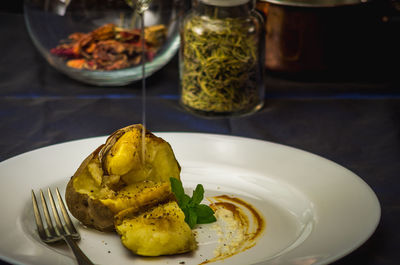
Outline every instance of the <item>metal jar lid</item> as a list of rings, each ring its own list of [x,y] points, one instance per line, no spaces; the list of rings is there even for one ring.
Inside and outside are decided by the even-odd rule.
[[[273,4],[289,6],[308,7],[329,7],[340,6],[351,5],[355,5],[367,2],[370,0],[258,0],[262,2],[267,2]]]

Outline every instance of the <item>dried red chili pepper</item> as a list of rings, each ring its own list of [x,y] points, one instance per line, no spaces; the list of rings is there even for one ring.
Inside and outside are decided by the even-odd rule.
[[[75,53],[73,48],[68,46],[57,46],[57,47],[50,50],[51,53],[60,57],[61,57],[69,59],[76,58],[80,58],[81,56],[77,53]]]

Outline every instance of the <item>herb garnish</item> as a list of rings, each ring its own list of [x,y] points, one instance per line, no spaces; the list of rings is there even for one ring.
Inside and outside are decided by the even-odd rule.
[[[213,210],[209,206],[204,204],[200,204],[204,197],[204,189],[202,185],[198,184],[193,192],[192,197],[188,196],[184,191],[181,181],[175,178],[170,178],[171,187],[172,191],[175,195],[179,206],[185,214],[185,222],[191,227],[189,228],[194,228],[196,224],[202,224],[211,223],[216,221]]]

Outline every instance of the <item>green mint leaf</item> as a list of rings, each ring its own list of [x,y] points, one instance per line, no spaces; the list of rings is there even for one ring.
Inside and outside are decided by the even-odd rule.
[[[204,197],[204,189],[202,185],[200,184],[198,184],[193,192],[191,203],[191,206],[195,206],[199,204],[200,204]]]
[[[207,205],[203,204],[202,204],[195,206],[195,210],[198,218],[197,217],[197,222],[198,224],[202,224],[211,223],[216,221],[216,219],[214,215],[214,211]]]
[[[186,207],[188,204],[189,206],[189,204],[191,200],[190,196],[189,196],[186,194],[184,194],[182,198],[182,207]]]
[[[207,205],[203,204],[198,204],[200,205],[196,205],[195,209],[197,216],[202,217],[206,217],[212,215],[214,215],[214,211]]]
[[[171,188],[172,192],[174,193],[177,200],[179,206],[183,212],[185,216],[185,221],[189,226],[192,230],[197,224],[202,224],[211,223],[216,221],[213,210],[209,206],[204,204],[200,204],[204,197],[204,189],[202,185],[198,184],[193,192],[192,198],[184,193],[184,189],[181,181],[175,178],[170,178]]]
[[[216,221],[216,217],[214,215],[210,215],[205,217],[200,217],[198,216],[197,220],[197,224],[205,224],[212,223]]]
[[[185,207],[186,208],[181,208],[185,216],[185,221],[188,225],[189,223],[189,208]]]
[[[187,222],[190,228],[193,229],[197,223],[197,215],[194,209],[193,208],[189,208],[189,211],[188,222]]]
[[[170,181],[171,185],[171,189],[175,196],[178,202],[178,205],[182,208],[185,195],[183,187],[181,181],[175,178],[172,178],[171,176]]]

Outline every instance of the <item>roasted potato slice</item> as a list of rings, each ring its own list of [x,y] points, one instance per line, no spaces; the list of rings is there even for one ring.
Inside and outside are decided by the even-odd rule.
[[[148,131],[145,132],[145,144],[143,153],[142,136],[143,127],[139,125],[132,125],[116,131],[108,138],[105,144],[100,146],[84,160],[70,180],[66,189],[66,202],[71,213],[75,217],[85,225],[103,231],[109,231],[114,230],[114,215],[127,208],[144,206],[149,207],[171,197],[169,177],[180,178],[180,167],[174,155],[172,148],[167,142]]]
[[[175,201],[169,201],[146,209],[130,208],[122,211],[115,216],[115,224],[116,230],[121,237],[122,244],[127,248],[136,254],[144,256],[155,256],[177,254],[191,251],[195,249],[197,245],[193,234],[190,228],[186,222],[184,214]]]

